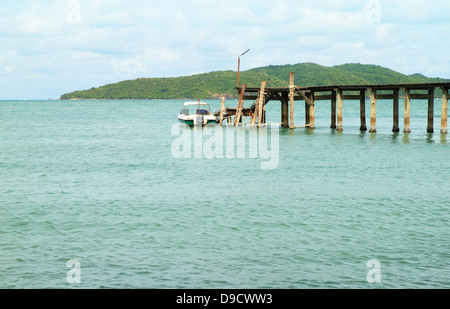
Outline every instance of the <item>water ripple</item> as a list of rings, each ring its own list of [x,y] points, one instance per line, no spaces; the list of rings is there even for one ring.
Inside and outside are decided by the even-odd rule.
[[[171,125],[180,103],[171,101],[151,102],[66,102],[59,104],[45,101],[31,105],[20,102],[0,104],[0,113],[8,121],[0,123],[0,171],[0,288],[321,288],[449,288],[450,256],[448,248],[450,212],[449,194],[443,174],[450,166],[448,162],[449,145],[436,135],[427,136],[416,127],[411,135],[361,134],[348,117],[345,131],[341,135],[329,130],[329,108],[318,104],[316,112],[318,128],[314,131],[280,131],[279,167],[274,170],[260,170],[259,159],[176,159],[171,156]],[[81,262],[82,284],[77,287],[66,282],[68,259],[77,259]],[[382,285],[368,285],[366,262],[375,258],[381,263]],[[382,103],[377,113],[381,127],[391,125],[391,108],[383,108]]]

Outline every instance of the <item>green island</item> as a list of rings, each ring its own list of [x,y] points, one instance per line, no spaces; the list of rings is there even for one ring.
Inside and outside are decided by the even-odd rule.
[[[231,98],[238,97],[235,91],[237,75],[236,71],[217,71],[189,76],[162,78],[141,78],[134,80],[128,80],[91,89],[71,92],[61,96],[59,100],[73,100],[77,99],[86,100],[120,100],[131,99],[135,100],[158,99],[218,99],[222,97]],[[271,65],[240,72],[240,84],[245,84],[249,87],[258,87],[262,81],[267,81],[269,87],[289,87],[289,72],[295,72],[295,85],[300,86],[349,85],[388,84],[450,82],[450,79],[430,78],[418,73],[410,75],[406,75],[381,66],[355,63],[351,64],[346,64],[329,67],[311,63],[301,63],[293,65]]]

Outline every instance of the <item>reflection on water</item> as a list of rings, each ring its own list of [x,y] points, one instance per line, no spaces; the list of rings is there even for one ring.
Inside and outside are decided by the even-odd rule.
[[[375,142],[377,137],[377,133],[373,132],[369,132],[369,136],[371,141],[374,142]]]
[[[403,141],[405,144],[409,144],[410,142],[410,134],[412,133],[403,133]]]
[[[314,135],[315,129],[305,128],[305,135]]]
[[[369,133],[366,131],[360,131],[356,134],[363,142],[368,137],[370,142],[374,143],[382,136],[390,138],[392,144],[397,144],[401,142],[405,144],[410,144],[412,140],[412,136],[415,136],[414,140],[417,140],[418,136],[411,133],[399,132],[392,132],[391,134]],[[191,132],[203,132],[203,134],[208,136],[213,133],[220,127],[222,131],[231,129],[238,130],[248,130],[252,128],[250,125],[240,125],[236,127],[233,125],[224,124],[223,126],[215,125],[210,125],[203,127],[188,126],[180,123],[179,127],[181,132],[184,132],[188,134]],[[301,135],[306,136],[312,136],[316,135],[318,129],[302,128],[298,128],[293,130],[279,126],[278,129],[280,136],[297,136]],[[418,140],[425,138],[425,142],[431,144],[438,142],[441,144],[447,144],[447,134],[439,133],[433,132],[435,133],[427,133]],[[329,129],[328,133],[332,136],[337,136],[341,137],[345,134],[345,130],[341,131],[334,129]],[[254,129],[259,130],[256,126]],[[439,137],[436,135],[439,134]]]
[[[393,144],[397,144],[399,139],[399,135],[401,135],[397,132],[393,132],[392,137],[391,135],[392,142]]]

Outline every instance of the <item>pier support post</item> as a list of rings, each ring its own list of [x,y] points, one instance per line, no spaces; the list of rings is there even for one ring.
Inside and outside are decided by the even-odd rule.
[[[223,121],[225,109],[225,97],[222,97],[221,105],[220,116],[219,124],[222,126],[223,125]]]
[[[289,126],[289,96],[287,92],[282,92],[281,99],[281,104],[282,102],[281,109],[281,121],[282,125],[280,125],[284,128],[288,128]]]
[[[409,89],[405,89],[405,92],[404,97],[405,95],[404,102],[404,133],[409,133],[411,132],[410,125],[410,102],[411,98],[410,91]]]
[[[247,85],[243,84],[239,95],[238,104],[235,117],[234,126],[238,126],[239,123],[241,123],[242,113],[242,112],[244,101],[243,99],[246,87],[246,86]]]
[[[255,127],[257,114],[257,107],[255,103],[255,109],[253,110],[253,114],[251,114],[251,127]]]
[[[396,88],[393,92],[393,97],[394,95],[393,102],[393,127],[392,132],[396,133],[400,131],[399,126],[399,90],[397,89]]]
[[[305,125],[308,125],[310,122],[310,112],[309,105],[305,99]],[[305,94],[305,96],[309,99],[310,94]]]
[[[361,124],[360,127],[360,131],[367,131],[366,121],[365,108],[365,90],[361,90],[360,93],[360,120]]]
[[[442,104],[441,123],[441,128],[440,132],[443,134],[447,134],[448,132],[447,128],[448,114],[448,89],[442,87]]]
[[[371,88],[370,87],[369,92],[371,101],[370,110],[370,127],[369,132],[372,133],[376,133],[376,90]]]
[[[434,131],[434,88],[428,90],[429,97],[428,100],[428,114],[427,133],[433,133]]]
[[[331,106],[331,124],[330,128],[332,129],[336,129],[336,91],[334,90],[332,91]]]
[[[293,129],[294,129],[294,87],[295,89],[294,82],[294,72],[290,72],[289,80],[290,80],[289,92],[290,110],[290,128]]]
[[[309,98],[311,102],[310,104],[307,104],[308,110],[308,120],[306,124],[304,125],[309,125],[310,130],[311,129],[315,129],[315,97],[314,92],[311,92],[309,96]]]
[[[255,127],[257,118],[258,116],[258,104],[255,104],[254,110],[252,115],[251,118],[251,127]]]
[[[257,107],[258,111],[257,116],[258,114],[258,126],[259,128],[262,124],[264,120],[264,114],[263,116],[264,111],[263,106],[264,106],[265,94],[265,89],[267,82],[268,81],[262,81],[260,91],[258,103]]]
[[[339,131],[343,131],[343,105],[342,90],[340,89],[336,89],[337,101],[337,124],[336,129]]]
[[[264,103],[262,109],[262,123],[265,124],[266,124],[266,106],[265,97],[264,99]]]

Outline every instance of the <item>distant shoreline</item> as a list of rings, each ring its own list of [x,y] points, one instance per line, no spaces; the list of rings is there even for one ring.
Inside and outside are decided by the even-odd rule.
[[[185,98],[177,98],[157,99],[87,99],[79,98],[76,98],[72,99],[57,99],[54,101],[161,101],[180,100],[191,101],[193,100],[197,101],[199,99]],[[204,100],[219,100],[221,99],[217,99],[213,98],[214,99],[201,99]]]
[[[220,99],[224,97],[229,100],[236,100],[238,96],[236,92],[237,72],[229,70],[230,71],[217,71],[187,76],[164,78],[140,78],[133,80],[127,80],[90,89],[70,92],[60,96],[60,100],[70,99],[83,100],[127,100],[170,100],[187,98],[208,99]],[[431,78],[418,73],[410,75],[403,74],[381,66],[356,63],[345,64],[328,67],[313,63],[301,63],[293,65],[273,65],[256,68],[240,72],[240,84],[244,84],[248,87],[259,87],[262,81],[268,81],[268,87],[289,87],[288,77],[290,72],[295,72],[295,85],[300,86],[341,85],[370,85],[393,84],[410,84],[450,82],[450,79],[436,78]]]

